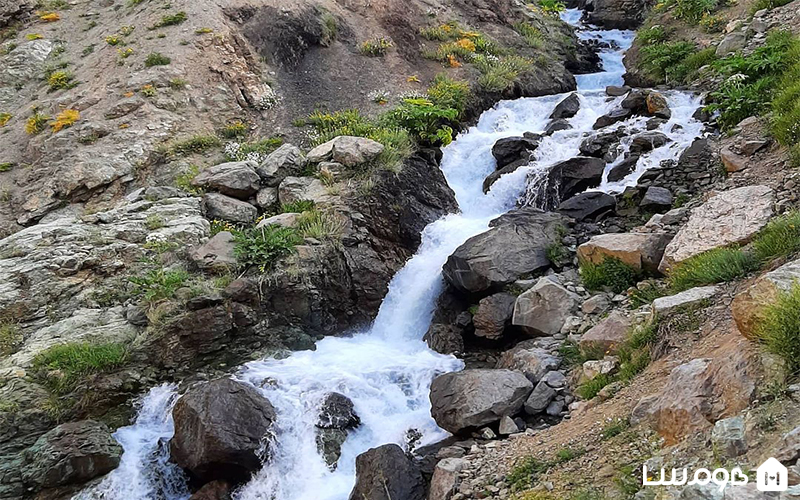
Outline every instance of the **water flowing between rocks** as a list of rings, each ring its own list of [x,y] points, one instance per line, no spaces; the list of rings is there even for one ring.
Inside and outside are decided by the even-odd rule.
[[[235,378],[255,385],[271,401],[279,415],[270,444],[271,456],[261,471],[235,493],[236,500],[347,500],[355,480],[355,457],[368,449],[386,443],[404,444],[409,428],[421,432],[421,446],[447,437],[430,416],[429,387],[434,375],[463,368],[460,360],[433,352],[422,341],[444,283],[440,272],[448,256],[468,238],[487,230],[489,222],[526,199],[526,183],[543,177],[551,165],[579,155],[579,145],[598,118],[617,106],[622,98],[608,98],[603,90],[608,85],[622,85],[622,56],[633,40],[634,32],[614,30],[600,31],[579,25],[580,11],[570,9],[562,17],[578,27],[582,39],[596,39],[612,48],[601,51],[604,72],[577,76],[580,111],[569,121],[573,128],[545,136],[535,154],[536,160],[497,180],[488,194],[482,192],[483,179],[496,168],[490,149],[499,138],[544,131],[554,107],[569,94],[504,101],[482,115],[477,125],[464,132],[445,150],[441,168],[458,201],[462,213],[451,214],[427,226],[417,253],[394,277],[375,321],[367,330],[349,337],[328,337],[318,342],[314,351],[295,352],[285,359],[266,359],[246,364],[235,371]],[[168,461],[168,440],[172,434],[171,410],[178,396],[174,384],[155,387],[139,401],[139,414],[133,425],[119,429],[114,436],[125,447],[121,465],[98,484],[74,497],[79,500],[180,500],[190,496],[182,472]],[[691,117],[700,104],[699,96],[678,92],[666,92],[672,117],[656,129],[672,141],[640,157],[635,170],[619,182],[607,182],[607,172],[625,156],[608,164],[599,191],[618,192],[635,183],[642,173],[664,160],[675,159],[701,133],[702,124]],[[336,471],[330,471],[317,449],[315,427],[320,399],[333,390],[351,398],[362,423],[346,438]],[[613,126],[644,130],[646,117],[635,117]],[[624,150],[631,146],[629,137],[621,142]]]

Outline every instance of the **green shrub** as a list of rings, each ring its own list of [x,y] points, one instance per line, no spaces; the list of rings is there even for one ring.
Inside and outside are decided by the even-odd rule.
[[[172,298],[177,290],[183,287],[190,278],[189,273],[182,269],[170,270],[160,268],[148,270],[144,275],[130,277],[129,280],[134,286],[133,294],[140,297],[147,303],[153,303]]]
[[[704,16],[713,12],[719,8],[720,4],[719,0],[674,0],[675,6],[674,15],[679,18],[695,23],[699,23]]]
[[[774,99],[772,103],[772,110],[773,114],[772,129],[773,134],[782,145],[791,146],[800,144],[800,54],[790,58],[793,65],[783,74],[782,79],[777,87]]]
[[[444,108],[436,105],[427,99],[417,98],[404,99],[401,104],[386,113],[382,118],[387,128],[404,128],[417,137],[422,143],[434,145],[447,145],[451,143],[453,138],[453,129],[447,124],[454,122],[459,114],[458,110],[451,108]]]
[[[640,274],[636,269],[629,265],[614,257],[608,257],[603,259],[601,263],[597,264],[587,261],[580,262],[580,274],[586,287],[591,290],[600,290],[607,287],[615,293],[621,293],[637,283]]]
[[[544,48],[544,38],[542,33],[539,29],[528,22],[523,21],[514,24],[514,28],[526,41],[529,46],[539,49]]]
[[[710,47],[699,51],[688,54],[682,61],[666,69],[667,78],[671,81],[682,83],[688,83],[695,78],[699,69],[712,63],[717,60],[715,47]]]
[[[170,58],[158,52],[155,52],[148,55],[145,60],[145,66],[148,67],[161,66],[168,65],[172,62]]]
[[[560,13],[567,9],[565,3],[559,0],[539,0],[539,6],[542,10],[545,13],[556,16]]]
[[[645,282],[632,289],[629,294],[632,308],[637,308],[647,304],[651,304],[656,299],[668,295],[670,291],[664,286],[650,282]]]
[[[481,74],[478,80],[480,87],[489,92],[502,92],[514,84],[520,75],[530,70],[533,65],[532,61],[523,57],[514,55],[503,56],[481,55],[477,55],[474,59],[474,64]]]
[[[18,325],[14,323],[4,321],[0,323],[0,357],[8,356],[16,352],[22,346],[23,337]]]
[[[639,64],[646,74],[659,81],[666,81],[668,77],[676,71],[675,68],[680,66],[688,57],[696,52],[695,44],[684,41],[678,41],[676,42],[666,42],[649,44],[641,47]]]
[[[445,74],[438,74],[434,79],[432,85],[427,89],[427,94],[431,102],[438,107],[445,109],[454,109],[458,111],[459,117],[464,112],[468,103],[471,93],[467,82],[453,80]]]
[[[322,32],[320,39],[321,45],[328,46],[335,41],[338,35],[339,28],[338,27],[338,22],[335,16],[329,12],[325,11],[320,17]]]
[[[454,39],[458,37],[459,29],[458,23],[454,22],[451,22],[446,24],[420,29],[420,33],[423,38],[433,41],[445,41]]]
[[[793,0],[757,0],[751,8],[751,13],[754,13],[760,10],[765,9],[771,9],[782,6],[786,5]]]
[[[642,28],[637,33],[637,38],[641,43],[642,46],[646,46],[666,41],[667,37],[667,33],[663,26],[658,25],[647,28]]]
[[[185,11],[181,11],[174,14],[166,15],[161,18],[153,27],[153,29],[181,24],[187,20],[187,15]]]
[[[234,120],[223,127],[219,132],[221,136],[225,138],[232,139],[246,137],[249,131],[249,127],[247,123],[246,123],[241,120]]]
[[[789,292],[779,294],[775,302],[767,306],[762,310],[755,330],[757,338],[761,340],[768,351],[782,358],[786,364],[787,371],[794,377],[800,372],[800,284],[796,283]]]
[[[600,374],[580,385],[576,388],[576,394],[585,400],[589,400],[595,397],[606,386],[613,382],[613,380],[611,376],[607,374]]]
[[[43,131],[46,126],[50,116],[42,114],[35,110],[34,109],[34,114],[26,121],[25,128],[26,133],[30,135],[37,135]]]
[[[202,189],[192,185],[192,180],[199,174],[199,166],[191,164],[185,172],[178,174],[175,178],[174,183],[176,187],[190,194],[195,195],[202,194]]]
[[[4,127],[11,119],[13,115],[7,112],[0,112],[0,127]]]
[[[668,274],[668,281],[671,288],[677,292],[700,286],[730,281],[740,278],[757,269],[759,263],[755,257],[739,248],[730,248],[726,247],[714,249],[692,257],[676,265]]]
[[[234,233],[234,253],[239,263],[244,266],[258,266],[262,272],[274,265],[276,261],[293,253],[296,245],[302,243],[302,238],[296,229],[274,225],[270,225],[260,228],[251,228]]]
[[[53,392],[62,393],[71,391],[83,377],[91,374],[108,372],[123,365],[127,358],[127,348],[123,344],[115,343],[106,343],[96,344],[85,342],[56,345],[49,348],[36,356],[33,361],[33,367],[38,376],[44,379],[45,383]]]
[[[297,201],[282,204],[280,208],[280,213],[301,213],[313,210],[315,210],[315,202],[312,200],[295,200]]]
[[[334,215],[315,209],[303,211],[298,218],[296,228],[302,237],[308,237],[318,239],[336,239],[340,237],[344,229],[344,223]]]
[[[69,72],[61,70],[59,71],[55,71],[49,74],[47,81],[50,91],[53,91],[63,89],[69,89],[74,87],[78,84],[74,81],[74,75]]]
[[[800,211],[794,211],[774,219],[757,235],[752,244],[754,256],[761,262],[766,262],[777,257],[786,257],[800,251]]]
[[[384,37],[380,37],[362,42],[359,46],[359,49],[362,54],[367,56],[374,57],[384,56],[393,45],[391,41]]]
[[[196,135],[185,139],[181,140],[174,143],[170,146],[169,150],[171,154],[181,155],[196,154],[201,154],[213,148],[219,147],[222,145],[222,141],[217,137],[213,135]]]

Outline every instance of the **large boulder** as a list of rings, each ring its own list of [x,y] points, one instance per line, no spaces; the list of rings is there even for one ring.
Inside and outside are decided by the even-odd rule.
[[[212,220],[217,219],[243,224],[250,224],[254,222],[258,215],[257,209],[252,205],[246,202],[218,193],[206,193],[203,198],[203,203],[207,217]]]
[[[206,189],[215,190],[236,198],[245,200],[258,192],[261,180],[256,171],[257,163],[249,161],[224,163],[204,169],[192,181],[192,185]]]
[[[253,387],[230,379],[219,379],[190,389],[176,404],[173,410],[175,433],[170,442],[170,455],[176,463],[202,482],[221,479],[237,483],[247,480],[252,473],[260,469],[262,464],[259,455],[263,446],[263,439],[270,431],[276,416],[272,404]]]
[[[550,117],[553,120],[571,118],[577,114],[580,109],[580,99],[576,93],[573,93],[558,103]]]
[[[544,277],[539,279],[535,285],[518,297],[514,306],[512,324],[519,327],[528,334],[538,336],[555,334],[560,332],[568,317],[573,315],[580,303],[580,297],[549,278]]]
[[[614,212],[616,205],[616,201],[615,197],[599,191],[590,191],[576,195],[561,203],[558,207],[558,212],[575,219],[579,221],[583,221],[589,219],[595,219]]]
[[[464,292],[475,293],[503,286],[513,282],[523,275],[546,269],[550,264],[547,254],[547,247],[560,240],[559,228],[566,225],[567,220],[564,216],[553,213],[545,213],[533,208],[525,208],[512,212],[492,221],[490,230],[467,240],[448,258],[443,268],[443,273],[446,280],[457,289]]]
[[[306,160],[303,156],[299,148],[290,144],[284,144],[265,158],[255,171],[266,185],[275,188],[287,177],[292,176],[300,176],[306,164]]]
[[[513,312],[516,297],[507,293],[497,293],[484,298],[479,302],[477,311],[473,317],[473,321],[476,336],[491,339],[497,339],[501,337],[507,324],[510,322]]]
[[[663,133],[655,131],[648,131],[639,134],[634,137],[629,148],[629,152],[633,155],[637,155],[649,152],[655,149],[663,146],[669,143],[670,139]]]
[[[298,201],[306,200],[321,204],[332,201],[333,197],[329,192],[326,186],[318,179],[311,177],[286,177],[280,184],[278,190],[278,196],[281,204],[286,204]]]
[[[746,186],[717,194],[700,207],[694,209],[687,223],[681,229],[667,247],[659,267],[663,273],[684,260],[712,249],[733,244],[745,244],[768,223],[773,214],[775,195],[772,189],[766,186]]]
[[[627,338],[631,327],[631,320],[623,314],[618,311],[613,311],[609,316],[583,334],[580,340],[580,346],[583,351],[588,352],[606,354],[604,353],[614,354],[618,351]]]
[[[387,444],[370,450],[359,455],[356,459],[356,483],[349,497],[350,500],[426,500],[426,484],[421,472],[397,444]]]
[[[496,161],[498,170],[521,159],[527,159],[538,147],[541,140],[527,137],[508,137],[497,140],[492,149],[492,153]]]
[[[644,20],[650,5],[655,3],[649,0],[587,0],[584,8],[588,11],[586,16],[589,23],[601,26],[607,29],[636,29]]]
[[[316,440],[318,449],[331,470],[335,468],[341,454],[341,447],[347,437],[347,431],[360,425],[360,419],[355,412],[353,401],[340,393],[332,392],[326,395],[321,402],[318,419],[316,424],[317,430],[317,436]]]
[[[603,234],[592,237],[589,241],[579,246],[577,252],[579,259],[597,264],[608,258],[616,258],[638,270],[642,270],[650,272],[656,272],[665,250],[671,239],[670,235],[666,233],[619,233],[615,234]]]
[[[673,197],[671,192],[666,188],[654,186],[649,186],[639,205],[644,210],[657,211],[668,210],[673,204]]]
[[[658,393],[641,399],[632,412],[631,424],[648,423],[665,438],[667,446],[673,444],[685,437],[699,431],[708,431],[719,419],[735,415],[748,406],[755,394],[755,370],[749,360],[749,351],[746,345],[747,341],[740,337],[727,342],[715,352],[713,358],[695,359],[674,368]]]
[[[616,130],[611,132],[597,133],[583,140],[579,148],[581,155],[599,158],[603,158],[609,160],[614,158],[618,155],[617,151],[619,147],[621,132]]]
[[[432,404],[431,414],[438,425],[444,429],[454,434],[467,430],[498,422],[503,416],[513,416],[519,412],[534,386],[522,373],[508,370],[480,369],[469,369],[460,372],[448,373],[435,378],[431,385],[430,399]]]
[[[656,91],[652,91],[647,95],[646,102],[647,110],[648,114],[652,115],[659,118],[668,120],[671,116],[671,112],[667,100],[664,95]]]
[[[119,465],[122,448],[113,438],[106,424],[90,420],[83,420],[59,425],[41,436],[33,445],[24,452],[24,464],[21,471],[22,479],[27,486],[36,491],[41,489],[83,483],[112,471]]]
[[[536,345],[536,340],[528,340],[518,344],[511,349],[502,353],[497,363],[496,368],[501,369],[505,369],[517,371],[522,373],[534,384],[538,383],[547,373],[557,369],[560,364],[560,359],[555,355],[549,351]]]
[[[762,276],[748,288],[736,296],[731,305],[732,314],[740,332],[748,338],[754,338],[761,313],[766,306],[774,304],[780,294],[790,292],[800,281],[800,260],[794,260]]]
[[[604,172],[606,163],[602,159],[590,157],[576,157],[552,166],[549,171],[547,181],[540,184],[538,199],[548,200],[547,204],[548,208],[558,206],[562,201],[588,189],[599,186]],[[552,188],[557,185],[557,189]]]
[[[372,160],[382,153],[385,148],[382,144],[373,140],[361,137],[347,136],[340,136],[316,147],[310,151],[307,156],[308,161],[312,163],[319,163],[325,161],[331,161],[336,162],[348,167],[353,167],[368,162]]]
[[[632,117],[634,114],[632,110],[623,108],[619,108],[611,111],[605,115],[598,118],[593,125],[593,129],[596,130],[601,129],[626,120]]]
[[[234,237],[232,233],[227,231],[221,231],[214,236],[205,243],[191,252],[190,257],[195,264],[201,269],[211,271],[224,272],[232,270],[236,268],[238,264],[234,252]]]

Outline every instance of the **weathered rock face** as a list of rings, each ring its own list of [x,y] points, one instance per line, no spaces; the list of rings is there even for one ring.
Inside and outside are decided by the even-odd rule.
[[[444,278],[460,291],[475,293],[511,283],[524,274],[537,272],[549,266],[546,249],[551,244],[559,240],[558,228],[566,225],[567,219],[559,214],[545,213],[533,208],[526,208],[511,212],[491,222],[491,230],[466,240],[448,259],[443,268]]]
[[[15,20],[19,18],[24,14],[33,10],[34,4],[26,0],[0,0],[0,28],[3,28],[10,24]]]
[[[331,160],[348,167],[353,167],[367,162],[378,156],[385,149],[382,144],[367,138],[348,136],[340,136],[318,146],[310,151],[307,156],[308,161],[314,163]]]
[[[195,186],[218,191],[226,195],[245,200],[254,194],[259,190],[261,179],[254,169],[258,166],[253,162],[230,162],[207,168],[200,172],[191,182]]]
[[[597,264],[601,263],[606,258],[616,258],[638,270],[644,270],[650,272],[656,272],[671,236],[665,233],[621,233],[617,234],[605,234],[594,236],[586,243],[579,246],[577,250],[578,257],[583,260]]]
[[[527,341],[523,341],[501,355],[498,361],[496,368],[501,369],[514,370],[522,373],[534,384],[538,383],[547,373],[557,369],[560,364],[560,359],[549,351],[543,348],[536,346],[536,341],[531,340]]]
[[[746,437],[745,422],[744,418],[739,416],[719,420],[715,424],[712,433],[712,442],[714,445],[715,451],[727,457],[732,458],[745,454],[748,448]]]
[[[636,29],[644,20],[647,12],[652,2],[645,0],[587,0],[584,8],[588,11],[586,15],[588,22],[601,26],[607,29]]]
[[[499,139],[492,148],[492,152],[497,164],[496,168],[499,170],[516,161],[522,159],[527,159],[530,154],[538,148],[540,140],[526,137],[509,137],[507,138]]]
[[[630,155],[612,167],[609,171],[607,178],[609,182],[617,182],[623,179],[636,169],[637,163],[640,157],[636,155]]]
[[[728,343],[716,351],[713,359],[696,359],[678,366],[674,368],[662,390],[658,394],[642,398],[634,409],[631,416],[631,422],[635,424],[642,422],[648,423],[665,438],[667,444],[672,444],[694,432],[708,430],[718,419],[736,414],[748,405],[755,393],[754,369],[748,360],[749,352],[742,344],[747,341],[739,339]]]
[[[513,312],[516,297],[506,293],[498,293],[485,298],[480,301],[476,312],[473,318],[473,323],[475,327],[475,336],[484,337],[490,339],[497,339],[502,336],[506,325],[510,322]]]
[[[232,485],[225,481],[216,480],[204,485],[189,498],[189,500],[231,500],[231,495]]]
[[[583,350],[587,352],[591,352],[608,353],[612,354],[616,353],[626,339],[629,333],[631,325],[631,320],[618,311],[613,311],[609,316],[583,334],[580,341],[580,345]]]
[[[107,473],[118,466],[123,448],[114,440],[108,427],[104,424],[89,420],[61,424],[41,436],[32,447],[25,451],[25,463],[21,472],[23,480],[29,487],[36,491],[46,488],[50,488],[72,484],[80,484]]]
[[[581,298],[549,278],[543,277],[530,289],[519,296],[514,306],[512,324],[519,327],[530,335],[552,335],[560,332],[566,320],[577,309]]]
[[[712,249],[736,243],[742,244],[747,242],[768,223],[773,214],[774,194],[773,190],[765,186],[746,186],[717,194],[703,205],[693,210],[689,220],[667,247],[659,267],[662,272],[691,257]]]
[[[672,194],[668,189],[654,186],[650,186],[645,193],[645,194],[640,203],[640,207],[644,210],[655,211],[662,211],[667,210],[673,205],[673,198]]]
[[[318,179],[311,177],[286,177],[280,184],[278,192],[279,200],[281,204],[286,204],[294,202],[306,200],[313,201],[318,204],[324,204],[333,200],[333,196],[328,191],[325,185]]]
[[[759,318],[763,308],[775,302],[780,293],[790,292],[800,278],[800,259],[788,263],[762,276],[750,287],[736,296],[731,305],[732,314],[740,332],[748,338],[754,338]]]
[[[237,262],[234,252],[234,239],[233,234],[227,231],[221,231],[205,243],[191,252],[190,257],[201,269],[212,271],[225,272],[236,268]]]
[[[217,193],[208,193],[203,197],[203,202],[205,209],[207,218],[214,220],[217,219],[243,224],[252,224],[258,215],[258,211],[253,205],[241,200]]]
[[[219,379],[189,390],[178,402],[173,409],[175,433],[170,443],[170,454],[177,464],[205,483],[217,479],[224,479],[236,483],[244,481],[261,466],[261,460],[257,454],[276,417],[272,404],[253,387],[229,379]]]
[[[335,469],[341,453],[341,447],[347,437],[347,430],[357,427],[360,423],[360,419],[355,412],[352,400],[339,393],[332,392],[326,395],[321,403],[319,416],[316,425],[317,429],[317,446],[326,462],[331,469]]]
[[[521,409],[525,400],[533,389],[531,382],[521,373],[508,370],[470,369],[461,372],[449,373],[439,376],[432,382],[430,397],[432,405],[431,414],[439,426],[454,434],[470,429],[499,421],[504,416],[513,416]]]
[[[356,483],[350,495],[350,500],[425,500],[426,487],[424,479],[421,473],[398,445],[394,444],[388,444],[367,451],[359,455],[356,459]]]

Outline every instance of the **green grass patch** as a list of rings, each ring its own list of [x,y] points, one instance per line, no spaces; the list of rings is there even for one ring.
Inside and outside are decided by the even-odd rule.
[[[603,440],[607,440],[617,436],[621,434],[625,431],[630,427],[630,421],[626,418],[615,418],[609,422],[605,425],[601,432],[601,436]]]
[[[758,268],[758,261],[753,255],[737,247],[724,247],[711,250],[692,257],[680,263],[668,272],[668,282],[671,289],[677,292],[695,287],[730,281],[741,278]]]
[[[127,358],[127,349],[125,345],[117,343],[97,343],[82,342],[57,345],[49,348],[36,356],[33,361],[33,367],[38,376],[42,379],[50,390],[58,394],[62,394],[71,391],[85,377],[92,374],[108,372],[118,368],[124,364]]]
[[[165,27],[179,25],[186,21],[188,17],[185,11],[181,11],[173,14],[164,15],[157,23],[155,23],[151,29],[155,29]]]
[[[443,109],[455,109],[459,115],[463,114],[467,106],[471,93],[467,82],[453,80],[445,74],[439,73],[434,79],[427,92],[430,101],[436,106]]]
[[[576,394],[586,400],[593,399],[601,390],[614,381],[613,377],[608,374],[599,374],[593,378],[579,385],[576,390]]]
[[[161,268],[148,270],[144,275],[130,277],[129,280],[134,286],[133,294],[140,297],[147,303],[154,303],[172,298],[177,290],[185,286],[190,277],[189,273],[183,269],[169,270]]]
[[[280,213],[301,213],[313,210],[315,209],[315,202],[312,200],[295,200],[297,201],[282,204],[280,208]]]
[[[751,13],[755,14],[754,13],[760,10],[766,9],[770,10],[774,8],[779,7],[786,5],[793,0],[758,0],[751,6]]]
[[[337,239],[341,236],[344,229],[344,222],[331,213],[315,209],[306,211],[303,211],[298,218],[296,228],[302,237],[314,238],[319,240],[332,239]]]
[[[762,262],[767,262],[778,257],[787,257],[799,251],[800,251],[800,211],[793,211],[774,219],[757,235],[752,244],[753,253],[758,260]]]
[[[197,135],[172,143],[169,147],[169,153],[176,155],[202,154],[214,148],[221,147],[223,142],[216,136],[212,135]]]
[[[473,60],[475,67],[482,73],[477,82],[481,88],[488,92],[502,92],[514,84],[519,78],[523,74],[529,71],[533,66],[533,61],[524,57],[515,55],[500,56],[486,55],[477,55]]]
[[[8,356],[15,353],[22,346],[23,338],[22,333],[18,325],[14,323],[6,321],[0,322],[0,357]]]
[[[526,41],[528,45],[534,48],[541,49],[544,47],[544,37],[542,33],[539,29],[528,22],[523,21],[514,24],[513,27]]]
[[[756,335],[764,344],[767,350],[783,359],[786,365],[787,370],[792,376],[796,376],[800,371],[800,284],[795,284],[789,292],[779,294],[775,302],[767,306],[761,311],[759,321],[756,328]]]
[[[580,275],[586,287],[591,290],[600,290],[607,287],[615,293],[622,293],[637,282],[640,277],[640,273],[636,269],[629,265],[614,257],[606,257],[598,264],[587,261],[580,262]]]
[[[303,238],[296,229],[274,225],[270,225],[260,228],[250,228],[234,233],[234,253],[239,263],[244,266],[258,266],[262,272],[272,267],[280,259],[294,253],[296,245],[302,244]]]
[[[148,55],[144,61],[145,67],[163,66],[171,64],[171,59],[163,54],[157,52],[153,52]]]

